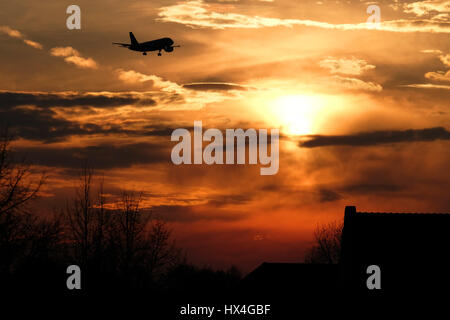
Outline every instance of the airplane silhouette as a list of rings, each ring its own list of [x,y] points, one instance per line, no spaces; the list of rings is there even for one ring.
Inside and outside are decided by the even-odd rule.
[[[169,38],[163,38],[146,42],[139,43],[132,32],[129,33],[130,36],[131,44],[119,43],[112,43],[124,47],[130,49],[128,50],[143,52],[143,55],[147,55],[147,52],[155,51],[159,51],[157,56],[161,56],[161,51],[164,50],[167,52],[172,52],[175,47],[181,47],[178,45],[174,47],[174,41]]]

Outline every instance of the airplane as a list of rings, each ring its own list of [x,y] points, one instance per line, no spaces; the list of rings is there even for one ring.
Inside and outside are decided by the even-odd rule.
[[[174,41],[169,38],[163,38],[146,42],[139,43],[132,32],[129,33],[131,44],[119,43],[113,43],[113,44],[121,46],[133,51],[138,51],[143,53],[143,55],[147,55],[147,52],[155,51],[159,51],[157,56],[162,56],[161,51],[164,50],[167,52],[172,52],[175,47],[181,47],[178,45],[174,47]]]

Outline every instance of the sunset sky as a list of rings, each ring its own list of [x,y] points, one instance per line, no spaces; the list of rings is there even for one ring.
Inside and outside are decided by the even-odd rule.
[[[450,1],[319,1],[265,0],[123,1],[113,0],[41,1],[19,0],[0,3],[0,122],[7,125],[15,138],[14,148],[47,173],[48,179],[39,202],[39,211],[47,212],[61,206],[73,193],[78,171],[85,159],[104,177],[109,195],[124,189],[144,192],[143,205],[170,222],[177,244],[187,251],[188,260],[196,264],[226,267],[235,264],[247,272],[264,261],[281,262],[302,262],[316,224],[343,218],[345,204],[365,211],[450,212],[450,104]],[[171,132],[177,128],[192,128],[194,120],[202,120],[204,128],[281,129],[279,173],[271,176],[260,176],[259,165],[174,165],[171,161]],[[146,55],[114,46],[112,42],[129,43],[128,31],[132,31],[140,42],[169,36],[182,47],[158,57],[155,52]],[[71,3],[81,7],[81,30],[68,30],[66,9]],[[366,23],[369,4],[378,4],[381,10],[381,24],[378,29]]]

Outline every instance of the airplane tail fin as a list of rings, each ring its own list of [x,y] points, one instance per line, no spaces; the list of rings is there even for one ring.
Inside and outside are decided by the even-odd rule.
[[[132,32],[129,33],[130,36],[131,44],[134,46],[140,45],[139,44],[134,35]]]

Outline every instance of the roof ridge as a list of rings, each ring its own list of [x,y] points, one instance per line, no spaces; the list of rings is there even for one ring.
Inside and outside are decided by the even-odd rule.
[[[378,214],[397,215],[450,215],[450,213],[440,212],[372,212],[358,211],[355,213],[360,214]]]

